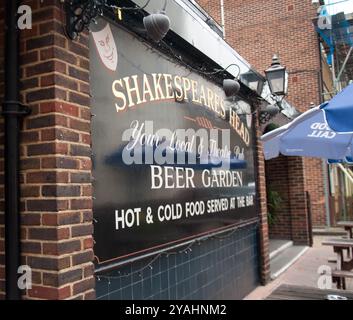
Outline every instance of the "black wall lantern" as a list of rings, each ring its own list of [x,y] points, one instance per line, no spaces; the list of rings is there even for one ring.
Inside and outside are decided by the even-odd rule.
[[[266,77],[272,94],[276,96],[280,96],[284,97],[287,93],[288,83],[288,74],[286,71],[286,67],[282,66],[280,64],[278,55],[275,54],[272,59],[272,63],[270,67],[266,70],[265,71]]]

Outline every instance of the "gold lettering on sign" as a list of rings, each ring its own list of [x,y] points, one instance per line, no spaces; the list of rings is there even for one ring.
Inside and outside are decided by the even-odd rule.
[[[247,146],[249,146],[250,142],[250,135],[248,130],[245,125],[241,120],[237,114],[234,110],[230,109],[230,113],[229,122],[230,124],[235,130]]]
[[[165,98],[162,88],[161,83],[160,84],[163,75],[161,74],[152,74],[155,91],[155,96],[156,100],[166,99]]]
[[[127,77],[123,78],[123,79],[125,83],[126,93],[127,91],[129,102],[129,107],[131,107],[135,105],[136,104],[141,104],[142,102],[140,95],[140,92],[138,84],[138,77],[139,76],[135,75],[131,77]],[[133,103],[133,98],[132,94],[134,94],[136,97],[136,103]],[[132,79],[133,84],[131,84],[130,79]]]
[[[227,111],[229,114],[229,123],[248,147],[250,143],[250,135],[246,126],[241,120],[234,110],[230,108],[229,112],[226,108],[222,90],[218,88],[214,90],[195,80],[177,75],[154,73],[150,75],[145,74],[142,76],[134,75],[113,81],[112,86],[112,93],[116,99],[115,108],[118,113],[124,111],[129,108],[148,102],[174,99],[180,102],[184,101],[200,105],[213,111],[219,118],[226,119]],[[209,126],[209,123],[203,123],[203,126]]]
[[[155,99],[153,95],[151,87],[146,74],[144,74],[143,81],[143,98],[142,102],[144,103],[148,101],[147,98],[147,94],[149,97],[149,101],[154,101]]]
[[[119,87],[123,88],[122,80],[121,79],[119,80],[115,80],[112,85],[112,90],[114,95],[117,99],[122,101],[122,104],[115,103],[116,110],[117,112],[122,111],[126,108],[126,102],[127,104],[126,98],[124,93],[117,89],[117,86],[121,86]]]

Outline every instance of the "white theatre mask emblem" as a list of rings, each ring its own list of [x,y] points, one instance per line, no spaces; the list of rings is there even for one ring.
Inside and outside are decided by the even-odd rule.
[[[103,29],[97,32],[92,32],[93,38],[98,52],[102,62],[108,69],[112,71],[116,71],[118,60],[118,56],[117,49],[111,29],[108,23]]]

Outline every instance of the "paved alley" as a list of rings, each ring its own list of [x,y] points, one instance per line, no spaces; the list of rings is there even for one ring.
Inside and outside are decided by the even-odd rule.
[[[317,288],[320,275],[319,275],[318,271],[321,266],[329,266],[334,269],[336,263],[329,263],[327,259],[335,256],[331,247],[321,245],[322,241],[328,238],[332,238],[332,236],[316,236],[314,239],[314,245],[299,258],[295,263],[276,279],[265,286],[259,287],[247,296],[244,300],[262,300],[269,296],[276,288],[282,284],[296,285],[301,286],[313,287]],[[353,291],[353,280],[347,280],[347,290]],[[336,288],[336,284],[332,284],[332,288]]]

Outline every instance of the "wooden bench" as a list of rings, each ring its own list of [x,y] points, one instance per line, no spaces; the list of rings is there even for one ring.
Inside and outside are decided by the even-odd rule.
[[[336,270],[332,271],[332,281],[337,283],[337,288],[340,289],[346,290],[346,278],[353,278],[353,272],[349,271],[341,270]]]

